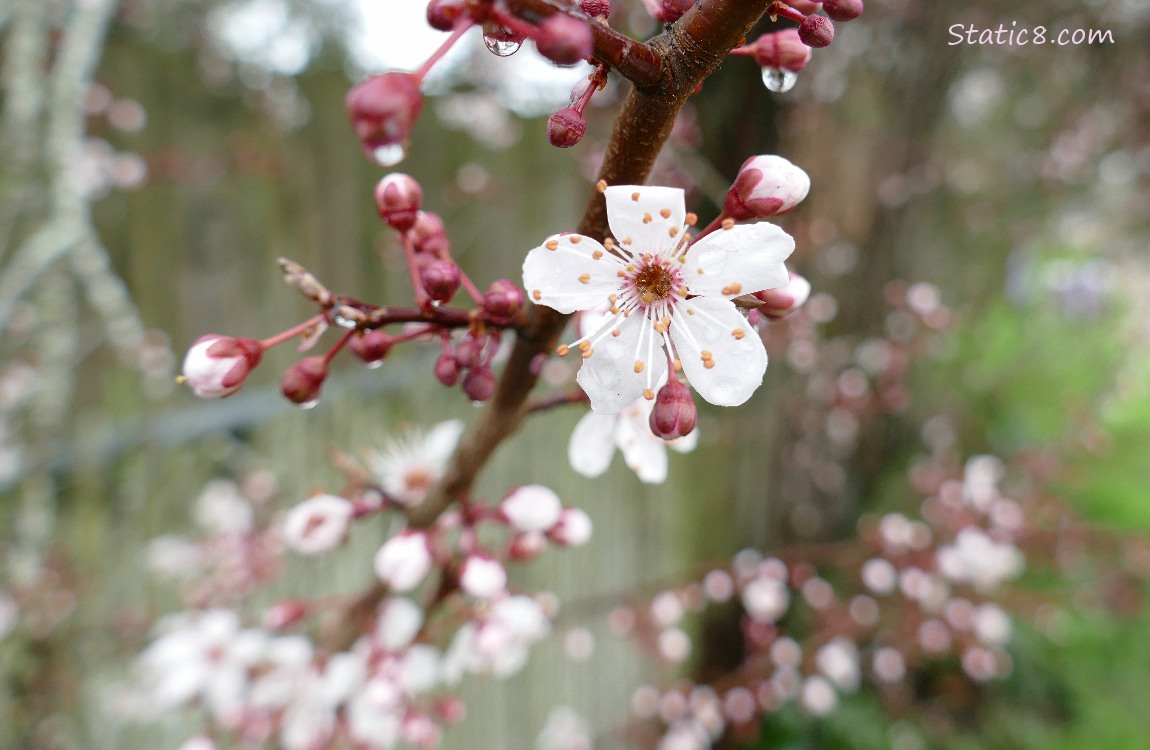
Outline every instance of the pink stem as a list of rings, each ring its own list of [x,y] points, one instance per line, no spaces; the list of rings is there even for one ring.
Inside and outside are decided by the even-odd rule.
[[[403,244],[416,303],[417,307],[426,308],[430,300],[429,296],[426,292],[418,275],[413,242],[409,233],[403,233],[402,238]]]
[[[324,321],[324,317],[321,313],[297,325],[271,337],[260,341],[261,346],[265,349],[270,348],[290,339],[302,334],[310,328]]]
[[[417,81],[421,83],[430,70],[473,25],[469,20],[459,22],[449,37],[413,74]]]
[[[692,240],[692,244],[718,229],[722,226],[723,221],[728,218],[724,212],[722,212],[710,223],[695,236]]]

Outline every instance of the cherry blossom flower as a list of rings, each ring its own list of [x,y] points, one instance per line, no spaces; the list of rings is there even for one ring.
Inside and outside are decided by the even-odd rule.
[[[579,508],[565,508],[560,515],[559,522],[547,533],[553,540],[560,544],[573,547],[585,545],[590,539],[592,534],[592,521],[586,512]]]
[[[464,673],[489,674],[497,678],[508,677],[520,671],[527,662],[530,646],[550,634],[550,622],[537,602],[531,597],[516,595],[498,600],[478,619],[463,625],[457,632],[443,660],[442,666],[444,679],[449,685],[458,682]]]
[[[442,475],[447,463],[463,431],[463,422],[459,420],[449,420],[436,425],[425,435],[410,433],[402,437],[390,439],[383,450],[371,452],[367,457],[367,462],[383,489],[393,498],[405,506],[412,507],[422,502],[428,490]]]
[[[469,595],[478,599],[490,599],[496,597],[505,590],[507,582],[506,571],[498,561],[484,555],[474,554],[467,557],[461,567],[459,581],[461,589]]]
[[[523,267],[524,285],[534,301],[563,313],[592,309],[607,301],[612,313],[604,327],[559,350],[561,355],[576,345],[584,360],[577,377],[597,413],[617,414],[641,396],[654,399],[654,386],[665,378],[670,358],[681,367],[697,392],[711,404],[732,406],[744,403],[761,384],[768,358],[762,342],[731,300],[739,295],[787,285],[790,277],[782,262],[793,252],[794,240],[776,225],[763,223],[735,226],[708,234],[691,245],[683,190],[663,187],[613,186],[605,189],[608,220],[616,239],[600,242],[578,234],[554,235],[529,252]]]
[[[406,531],[388,539],[378,551],[374,559],[374,568],[377,576],[393,590],[401,592],[409,591],[417,587],[429,574],[433,562],[426,534],[416,531]]]
[[[573,469],[584,476],[597,477],[606,472],[617,448],[621,451],[625,462],[644,483],[659,484],[666,480],[668,472],[667,446],[681,453],[691,452],[697,446],[698,430],[674,440],[666,441],[652,434],[648,423],[655,403],[640,397],[617,414],[612,415],[589,412],[577,423],[568,445],[568,458]]]
[[[549,530],[559,521],[562,511],[561,501],[554,491],[542,485],[526,485],[513,490],[500,504],[500,510],[512,527],[521,532],[543,532]]]
[[[308,499],[296,506],[286,515],[283,525],[283,538],[285,543],[297,552],[307,555],[320,555],[334,548],[344,541],[354,510],[352,504],[346,499],[328,494],[323,494]]]

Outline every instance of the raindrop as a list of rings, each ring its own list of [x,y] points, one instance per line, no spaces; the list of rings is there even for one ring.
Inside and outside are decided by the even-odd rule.
[[[490,36],[484,35],[484,42],[487,48],[495,55],[501,57],[507,57],[513,54],[519,50],[522,44],[521,42],[512,40],[503,40]]]
[[[367,369],[372,370],[379,369],[383,364],[383,360],[379,359],[371,362],[366,363]]]
[[[377,147],[372,153],[374,159],[381,167],[389,167],[397,165],[405,159],[407,154],[406,148],[401,144],[391,144]]]
[[[798,76],[795,72],[783,69],[768,67],[762,67],[762,79],[767,89],[776,93],[784,93],[792,89],[796,82]]]
[[[353,320],[337,313],[338,314],[333,315],[333,322],[340,327],[349,330],[355,329],[357,325],[356,321]]]
[[[299,404],[299,408],[305,410],[310,410],[315,408],[319,403],[319,399],[315,399]]]

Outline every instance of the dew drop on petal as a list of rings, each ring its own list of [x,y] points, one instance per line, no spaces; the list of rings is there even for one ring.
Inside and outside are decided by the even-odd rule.
[[[507,57],[513,54],[519,50],[521,46],[521,42],[506,40],[501,40],[490,36],[484,35],[484,42],[489,51],[500,57]]]
[[[315,408],[319,403],[319,399],[315,399],[310,401],[302,403],[298,405],[300,409],[307,410],[311,410]]]
[[[784,93],[792,89],[797,80],[798,74],[792,71],[778,68],[766,67],[762,67],[762,79],[767,89],[776,93]]]
[[[373,157],[377,164],[383,167],[389,167],[397,165],[405,159],[407,154],[406,148],[401,144],[390,144],[376,148],[372,153]]]

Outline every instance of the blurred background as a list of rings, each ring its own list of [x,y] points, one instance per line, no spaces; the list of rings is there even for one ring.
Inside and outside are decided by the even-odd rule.
[[[590,546],[553,552],[512,574],[525,587],[554,591],[565,605],[556,636],[536,648],[527,671],[506,681],[466,683],[467,719],[445,735],[446,748],[530,748],[557,704],[578,711],[602,747],[617,746],[637,686],[723,673],[743,644],[728,612],[693,615],[681,625],[696,647],[681,659],[645,658],[609,614],[741,549],[817,551],[861,544],[881,513],[917,514],[920,504],[974,455],[996,455],[1008,482],[1055,501],[1073,517],[1003,599],[1015,622],[1008,669],[984,682],[952,662],[920,669],[897,691],[861,688],[824,718],[790,707],[771,715],[749,748],[1143,748],[1150,728],[1142,697],[1150,685],[1150,613],[1143,602],[1150,495],[1150,5],[1144,0],[935,3],[871,0],[862,18],[842,25],[786,94],[769,93],[750,58],[731,58],[689,103],[651,182],[689,188],[688,206],[708,222],[745,157],[778,152],[811,174],[811,197],[780,222],[798,241],[791,263],[815,288],[805,312],[766,331],[772,359],[765,386],[738,411],[700,405],[699,448],[673,460],[666,484],[643,485],[618,459],[607,477],[587,481],[565,465],[566,445],[581,408],[538,416],[498,452],[477,489],[496,499],[511,485],[541,481],[592,515],[597,532]],[[268,526],[315,488],[339,488],[333,453],[357,454],[408,428],[475,414],[463,394],[434,384],[431,347],[409,346],[372,371],[343,356],[318,408],[301,412],[278,396],[278,377],[299,355],[274,349],[237,396],[201,403],[174,382],[182,352],[204,332],[265,338],[313,314],[308,304],[281,282],[276,257],[298,260],[331,288],[373,303],[411,301],[400,246],[375,215],[371,188],[385,171],[363,158],[342,106],[349,85],[373,71],[416,68],[445,36],[425,28],[422,3],[385,0],[3,0],[0,6],[3,114],[0,139],[0,746],[16,748],[175,748],[201,725],[194,710],[140,722],[124,686],[153,621],[186,605],[189,584],[169,568],[179,544],[220,531],[211,503],[239,498],[253,526]],[[518,276],[523,254],[548,234],[576,227],[625,84],[615,80],[592,101],[587,139],[567,152],[548,145],[545,124],[587,69],[551,69],[530,48],[500,59],[469,35],[430,76],[427,102],[404,170],[421,180],[428,208],[444,217],[458,263],[480,284]],[[357,591],[368,584],[381,528],[357,528],[346,548],[321,560],[283,559],[284,574],[235,604],[250,622],[281,597]],[[1112,30],[1113,44],[952,45],[951,25],[994,27]],[[616,0],[612,25],[641,37],[657,31],[639,3]],[[1106,565],[1083,552],[1083,537],[1132,553]]]

